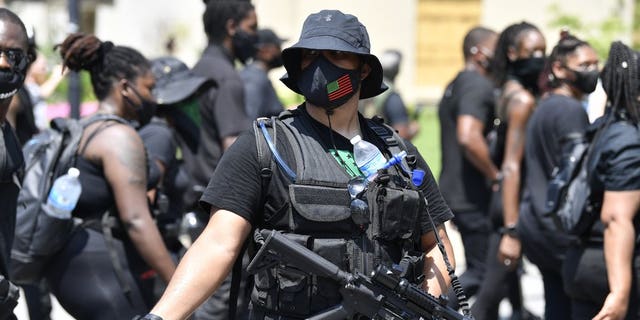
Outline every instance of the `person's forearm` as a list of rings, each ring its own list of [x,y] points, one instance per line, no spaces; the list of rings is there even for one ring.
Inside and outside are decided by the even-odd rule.
[[[604,252],[610,290],[610,292],[621,297],[626,297],[628,302],[631,288],[632,261],[635,242],[635,232],[633,222],[629,220],[613,219],[607,225],[604,232]]]
[[[221,213],[215,213],[211,218],[207,226],[181,260],[175,274],[161,298],[151,311],[152,314],[160,316],[165,320],[180,320],[185,319],[216,290],[229,273],[244,241],[251,228],[248,223],[244,224],[239,236],[235,234],[233,230],[238,230],[233,222],[229,223],[229,219],[220,219]],[[227,228],[220,228],[223,224]],[[230,232],[231,236],[225,234]]]
[[[519,210],[519,201],[520,179],[520,169],[518,165],[504,165],[503,170],[502,196],[503,208],[503,222],[504,226],[512,226],[518,222]]]
[[[175,264],[171,258],[169,253],[154,222],[150,217],[146,218],[142,217],[129,220],[127,224],[127,231],[129,236],[137,250],[145,262],[158,273],[163,280],[168,283],[172,276],[175,269]]]
[[[499,171],[498,169],[490,158],[489,149],[484,139],[478,137],[474,137],[462,145],[464,151],[464,156],[471,162],[473,166],[485,176],[485,178],[491,181],[497,178]]]
[[[434,245],[427,249],[425,253],[425,259],[424,270],[425,280],[423,286],[424,290],[437,297],[442,294],[446,294],[451,281],[443,256],[438,246]],[[443,225],[438,228],[439,234],[452,267],[455,268],[456,264],[453,249],[446,232],[446,229]]]

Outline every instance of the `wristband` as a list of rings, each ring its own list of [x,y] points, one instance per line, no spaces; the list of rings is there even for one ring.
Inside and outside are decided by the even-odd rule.
[[[518,239],[517,226],[516,224],[512,224],[510,225],[501,227],[499,230],[500,234],[503,235],[507,235]]]
[[[490,184],[493,188],[493,186],[500,185],[501,184],[503,180],[503,176],[502,172],[498,172],[495,179],[494,179],[490,181]]]

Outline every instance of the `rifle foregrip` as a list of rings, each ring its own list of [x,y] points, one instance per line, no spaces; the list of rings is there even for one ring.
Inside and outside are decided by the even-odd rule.
[[[343,271],[335,264],[318,255],[314,252],[303,246],[287,238],[281,233],[274,230],[262,230],[261,233],[265,240],[264,246],[282,256],[287,263],[307,272],[322,277],[326,277],[334,280],[342,284],[344,284],[350,281],[350,274]]]

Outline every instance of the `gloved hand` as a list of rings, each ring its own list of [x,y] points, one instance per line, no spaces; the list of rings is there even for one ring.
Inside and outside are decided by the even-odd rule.
[[[152,314],[147,314],[143,316],[137,316],[132,319],[133,320],[163,320],[162,318],[156,315]]]
[[[12,283],[7,279],[4,276],[0,275],[0,319],[15,319],[15,316],[13,315],[13,311],[16,306],[18,302],[19,296],[19,288]]]

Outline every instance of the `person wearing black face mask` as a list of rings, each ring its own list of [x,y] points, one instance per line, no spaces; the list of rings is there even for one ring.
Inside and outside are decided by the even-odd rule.
[[[461,235],[465,255],[466,269],[461,276],[461,284],[469,297],[477,293],[484,277],[488,242],[491,229],[488,211],[492,182],[499,178],[499,170],[490,158],[486,136],[493,126],[495,103],[493,84],[490,79],[489,66],[498,36],[495,31],[482,27],[473,27],[465,36],[462,47],[465,60],[465,66],[448,85],[438,107],[441,132],[442,170],[440,174],[439,183],[442,193],[455,215],[453,221]],[[455,295],[450,293],[451,305],[457,305]]]
[[[358,100],[375,96],[387,89],[382,80],[382,68],[377,57],[371,54],[369,38],[365,28],[356,17],[336,10],[324,10],[307,17],[298,43],[282,51],[287,74],[280,80],[294,92],[304,95],[306,101],[294,110],[283,112],[272,124],[277,136],[275,148],[282,161],[295,171],[293,177],[280,165],[270,161],[266,165],[272,169],[263,170],[260,152],[275,152],[258,148],[264,139],[259,121],[255,121],[256,130],[248,130],[226,151],[202,198],[201,204],[210,210],[211,218],[205,229],[183,258],[178,271],[159,302],[144,319],[185,319],[210,292],[219,288],[241,250],[243,244],[254,228],[280,230],[297,239],[308,239],[309,247],[350,272],[356,271],[366,274],[370,254],[371,264],[389,265],[398,260],[403,249],[413,248],[418,251],[410,255],[425,256],[423,289],[436,296],[447,291],[450,280],[433,232],[439,233],[444,248],[453,264],[452,250],[444,223],[452,216],[427,165],[414,146],[393,134],[393,129],[358,114]],[[391,229],[413,230],[409,239],[385,238],[374,225],[356,225],[350,212],[348,184],[352,178],[364,179],[353,159],[353,148],[349,139],[357,135],[374,144],[388,157],[389,151],[386,141],[401,142],[416,160],[415,167],[426,171],[425,180],[418,183],[420,204],[404,206],[409,211],[416,210],[412,219],[397,207],[392,210],[395,217],[409,218],[410,222],[400,227],[397,223]],[[255,284],[252,291],[249,319],[302,319],[334,306],[342,301],[337,285],[328,279],[289,266],[283,262],[267,267],[255,275]],[[392,166],[386,174],[393,181],[406,181],[407,177]],[[372,221],[382,218],[380,212],[371,209]],[[406,185],[401,195],[411,195],[410,187]],[[428,214],[433,217],[434,225],[429,224]],[[390,134],[385,141],[382,131]],[[369,184],[385,183],[380,180]]]
[[[402,138],[410,140],[418,134],[419,130],[419,125],[417,121],[418,112],[416,112],[410,117],[408,110],[396,85],[395,80],[400,71],[400,67],[402,60],[402,53],[394,49],[388,49],[383,52],[380,60],[383,67],[383,80],[390,88],[382,94],[371,99],[363,100],[359,108],[362,113],[367,117],[371,117],[377,115],[383,118],[385,122],[395,129]]]
[[[530,115],[533,111],[539,90],[537,81],[543,68],[546,48],[545,38],[536,26],[526,22],[521,22],[509,26],[502,31],[498,39],[492,66],[492,77],[500,91],[496,106],[497,123],[495,144],[492,148],[492,158],[501,172],[493,182],[489,211],[492,224],[492,232],[490,236],[486,264],[486,273],[475,303],[472,307],[472,312],[477,320],[497,318],[500,301],[508,295],[514,315],[526,319],[533,317],[523,306],[518,269],[521,262],[521,243],[518,237],[517,223],[519,213],[524,146],[527,122]]]
[[[250,60],[256,50],[256,42],[257,18],[255,9],[250,1],[224,0],[206,1],[206,6],[202,19],[208,42],[207,46],[192,70],[195,75],[212,79],[219,85],[208,90],[200,99],[200,113],[201,125],[199,129],[199,141],[193,162],[188,164],[186,168],[196,185],[186,191],[184,198],[184,202],[188,210],[194,210],[206,220],[209,216],[208,212],[204,212],[197,203],[215,170],[223,153],[232,145],[240,133],[251,124],[245,108],[244,84],[235,66],[235,59],[244,64]],[[228,319],[231,310],[229,306],[231,281],[229,276],[222,285],[223,289],[218,291],[195,312],[194,319]],[[238,310],[246,310],[245,299],[240,295]],[[240,287],[244,288],[244,282],[240,282]]]
[[[148,206],[147,193],[148,168],[146,151],[139,135],[133,127],[133,123],[141,124],[148,121],[148,114],[153,108],[154,100],[151,92],[155,82],[149,61],[135,49],[101,41],[93,35],[77,33],[70,35],[57,47],[65,67],[74,71],[87,70],[90,75],[94,93],[99,102],[98,115],[92,115],[92,121],[84,129],[79,145],[75,165],[80,172],[79,180],[82,186],[82,192],[72,215],[85,223],[76,229],[64,246],[49,262],[45,276],[53,294],[68,313],[76,319],[130,319],[137,314],[147,312],[150,301],[146,301],[144,293],[149,282],[149,274],[155,275],[167,283],[174,271],[175,265],[162,239]],[[112,238],[100,226],[105,211],[110,211],[111,217],[118,222],[111,230]]]
[[[133,99],[126,95],[123,95],[123,100],[133,108],[137,116],[137,120],[134,120],[134,127],[141,128],[150,122],[157,109],[157,103],[151,98],[142,96],[138,90],[132,85],[128,85],[127,87],[133,94],[138,101],[136,103]]]
[[[275,116],[284,110],[283,106],[276,93],[271,81],[268,77],[268,72],[283,65],[281,50],[281,44],[287,40],[279,38],[271,29],[262,29],[257,31],[258,40],[256,47],[256,52],[251,63],[246,66],[240,73],[244,86],[246,113],[250,119],[255,119],[259,117],[266,117]]]
[[[3,206],[0,210],[0,218],[2,222],[0,226],[0,289],[0,319],[16,319],[13,310],[18,302],[18,288],[9,281],[9,267],[10,255],[15,228],[17,200],[22,181],[22,175],[24,168],[24,161],[20,144],[12,126],[8,122],[6,117],[12,98],[23,84],[29,59],[27,55],[28,45],[28,39],[26,29],[20,18],[11,11],[5,8],[0,8],[0,202]]]
[[[553,172],[565,157],[564,151],[571,147],[573,141],[569,137],[582,137],[589,124],[587,113],[581,104],[582,98],[595,90],[599,75],[597,54],[589,44],[573,36],[565,34],[553,49],[547,61],[543,74],[546,78],[544,89],[548,92],[539,102],[529,121],[526,133],[525,156],[526,172],[522,182],[523,194],[518,221],[518,229],[524,252],[529,260],[538,267],[543,278],[545,297],[545,319],[571,319],[571,302],[563,288],[562,266],[566,250],[570,243],[570,237],[557,227],[551,217],[544,214],[547,194],[547,188]]]

